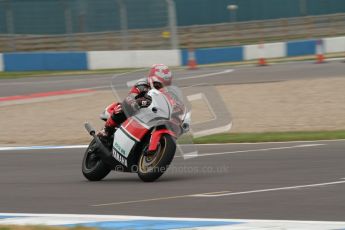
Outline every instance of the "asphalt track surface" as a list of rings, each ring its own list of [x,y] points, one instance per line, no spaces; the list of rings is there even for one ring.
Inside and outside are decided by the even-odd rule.
[[[277,219],[345,221],[345,153],[345,141],[333,141],[254,144],[238,144],[198,146],[200,157],[185,160],[177,155],[169,171],[159,180],[153,183],[143,183],[135,174],[111,172],[102,182],[89,182],[81,175],[81,162],[84,149],[1,151],[0,171],[0,212],[59,213],[136,215],[153,216],[264,219]]]
[[[103,182],[87,182],[81,173],[82,149],[0,151],[0,212],[107,214],[143,215],[149,216],[224,218],[267,219],[279,219],[341,221],[345,221],[345,141],[322,141],[309,143],[280,143],[213,145],[198,146],[201,157],[186,160],[177,156],[171,168],[160,180],[154,183],[142,183],[135,174],[111,173]],[[177,85],[185,86],[202,83],[217,84],[234,84],[276,82],[294,79],[310,79],[330,77],[344,77],[345,63],[335,62],[320,65],[304,62],[300,63],[281,64],[268,67],[230,67],[204,68],[194,71],[180,70],[175,72]],[[66,76],[30,78],[0,81],[0,97],[81,88],[108,89],[112,75],[88,76]],[[139,77],[136,73],[122,81],[134,80]]]
[[[344,77],[345,67],[344,63],[339,61],[334,61],[324,64],[314,64],[311,62],[302,62],[279,64],[266,67],[228,67],[224,66],[220,67],[205,67],[198,70],[178,70],[174,72],[174,83],[180,86],[187,86],[204,83],[213,85],[234,84],[256,83],[275,82],[300,79],[310,79],[330,77]],[[55,91],[84,88],[101,89],[109,89],[112,81],[113,74],[106,74],[104,75],[63,76],[51,77],[38,77],[18,79],[6,79],[0,80],[0,97],[46,92]],[[125,77],[119,77],[115,84],[123,84],[128,81],[134,80],[143,77],[143,72],[127,74]]]

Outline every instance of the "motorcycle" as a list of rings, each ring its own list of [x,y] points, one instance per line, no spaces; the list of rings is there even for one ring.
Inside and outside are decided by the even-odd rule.
[[[118,127],[109,142],[100,139],[96,134],[95,130],[89,123],[85,123],[85,127],[88,132],[93,138],[85,152],[82,164],[82,172],[86,179],[93,181],[99,181],[106,177],[112,170],[124,172],[137,173],[140,179],[145,182],[151,182],[156,180],[163,175],[173,160],[177,146],[177,139],[182,135],[189,131],[191,119],[191,111],[184,105],[180,90],[176,86],[164,87],[164,90],[151,89],[146,95],[153,100],[148,107],[139,109],[134,115],[128,116],[127,120]],[[103,116],[103,121],[107,118]]]

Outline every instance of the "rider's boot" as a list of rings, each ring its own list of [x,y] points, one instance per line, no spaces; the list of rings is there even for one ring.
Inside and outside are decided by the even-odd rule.
[[[97,136],[101,138],[102,139],[109,139],[114,133],[116,129],[117,125],[117,123],[111,118],[113,117],[109,117],[106,122],[104,128],[97,133]]]

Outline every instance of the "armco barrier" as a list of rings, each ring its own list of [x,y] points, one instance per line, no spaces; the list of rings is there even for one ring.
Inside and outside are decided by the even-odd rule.
[[[316,54],[316,48],[317,40],[313,39],[309,40],[293,41],[287,42],[267,43],[261,44],[264,46],[260,51],[259,44],[247,45],[240,47],[207,48],[201,49],[195,49],[195,54],[197,64],[210,64],[215,63],[237,61],[259,59],[261,55],[264,58],[272,58],[287,57],[307,55],[312,55]],[[345,52],[345,36],[341,37],[337,37],[327,38],[322,39],[324,46],[324,53],[328,53]],[[184,49],[181,51],[182,65],[188,65],[188,50]]]
[[[248,45],[244,46],[244,60],[248,60],[259,59],[261,55],[265,58],[274,58],[285,57],[286,55],[286,48],[285,43],[281,42],[277,43],[267,43],[263,44],[263,51],[260,51],[259,46],[259,44],[252,45]]]
[[[323,42],[325,47],[325,53],[332,53],[341,52],[345,52],[345,36],[341,37],[325,38],[324,37]]]
[[[133,68],[148,67],[155,63],[163,63],[170,66],[180,66],[181,62],[180,57],[180,50],[134,50],[132,51],[93,51],[87,52],[88,68],[92,70],[97,69],[125,68]]]
[[[148,67],[155,63],[163,63],[172,66],[188,65],[188,50],[184,49],[182,50],[140,50],[118,51],[101,51],[79,52],[54,52],[24,53],[8,53],[0,54],[0,71],[21,71],[44,70],[84,70],[88,69],[92,70],[99,69],[124,68],[133,68]],[[237,47],[205,48],[195,49],[195,56],[197,64],[211,64],[216,63],[238,61],[258,59],[261,55],[264,58],[274,58],[290,56],[311,55],[316,54],[316,46],[317,40],[305,40],[301,41],[291,41],[286,43],[280,42],[263,44],[261,51],[258,44]],[[326,38],[322,39],[324,47],[324,53],[328,53],[345,52],[345,36],[341,37]]]
[[[242,61],[243,59],[243,47],[225,47],[223,48],[216,48],[196,49],[195,52],[195,57],[197,61],[198,64],[208,64],[224,62],[238,61]],[[188,62],[188,50],[184,49],[183,51],[182,49],[182,64],[187,66]]]
[[[301,41],[295,41],[287,42],[287,56],[297,56],[310,55],[315,54],[316,46],[316,41],[314,40],[305,40]]]
[[[24,71],[47,70],[87,70],[87,60],[85,52],[45,52],[43,53],[7,53],[3,54],[4,67],[5,71]]]
[[[3,71],[4,71],[3,57],[3,54],[0,53],[0,72]]]

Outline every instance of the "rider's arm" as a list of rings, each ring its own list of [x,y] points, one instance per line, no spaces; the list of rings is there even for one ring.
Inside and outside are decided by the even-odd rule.
[[[149,90],[148,85],[139,82],[134,86],[131,89],[128,95],[125,99],[123,103],[130,113],[133,112],[137,111],[140,107],[148,106],[150,101],[145,96],[148,91]]]

